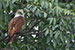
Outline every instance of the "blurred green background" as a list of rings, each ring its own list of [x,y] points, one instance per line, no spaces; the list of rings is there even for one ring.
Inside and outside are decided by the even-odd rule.
[[[14,17],[16,10],[21,9],[23,9],[25,14],[25,23],[20,32],[25,31],[31,30],[29,31],[34,33],[33,34],[29,33],[31,34],[23,33],[23,35],[19,35],[16,37],[15,38],[12,44],[10,45],[6,44],[5,40],[4,42],[0,42],[0,46],[1,50],[3,48],[9,49],[7,48],[13,48],[15,50],[75,50],[75,0],[0,0],[0,39],[1,39],[8,35],[8,25],[11,19]],[[33,26],[35,27],[32,27]]]

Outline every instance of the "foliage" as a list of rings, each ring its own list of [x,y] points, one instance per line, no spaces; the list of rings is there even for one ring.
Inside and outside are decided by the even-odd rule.
[[[63,3],[61,1],[57,0],[0,0],[0,39],[1,39],[6,36],[7,36],[8,32],[8,26],[9,22],[13,17],[15,14],[16,10],[20,9],[24,9],[25,15],[25,23],[21,31],[26,30],[24,31],[30,30],[33,25],[36,24],[34,27],[38,28],[38,32],[39,31],[36,35],[36,37],[33,37],[32,34],[28,35],[24,35],[16,37],[14,40],[13,44],[11,45],[4,43],[6,42],[1,42],[0,44],[0,48],[14,48],[16,50],[73,50],[75,49],[74,45],[75,47],[75,1],[73,0],[71,2],[67,2]],[[31,31],[34,30],[35,30],[33,27]],[[40,23],[37,23],[38,22]],[[42,33],[39,33],[40,32]]]

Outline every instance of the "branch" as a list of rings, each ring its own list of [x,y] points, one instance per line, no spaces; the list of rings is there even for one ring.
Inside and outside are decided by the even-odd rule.
[[[33,34],[37,34],[44,33],[38,30],[33,30],[35,31],[28,32],[24,31],[16,33],[14,34],[19,35],[26,35]]]
[[[5,40],[8,36],[4,37],[4,38],[0,40],[0,42]]]

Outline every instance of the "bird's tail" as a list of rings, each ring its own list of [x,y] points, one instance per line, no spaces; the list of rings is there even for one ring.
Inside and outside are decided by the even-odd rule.
[[[7,43],[12,44],[13,41],[15,36],[13,36],[9,38]]]
[[[0,40],[0,42],[4,41],[10,38],[9,34],[8,36],[5,37]]]
[[[15,34],[11,35],[13,36],[9,35],[9,37],[7,43],[8,45],[8,43],[11,44],[15,37]]]

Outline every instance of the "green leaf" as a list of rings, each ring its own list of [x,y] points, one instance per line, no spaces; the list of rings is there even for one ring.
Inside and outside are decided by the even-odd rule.
[[[12,3],[16,2],[16,0],[12,0]],[[10,0],[8,0],[8,1],[9,1]]]
[[[45,3],[44,1],[40,0],[41,7],[43,7]]]
[[[38,8],[36,12],[36,16],[37,16],[41,17],[41,13],[39,9]]]
[[[48,8],[48,3],[49,2],[45,1],[45,6],[43,7]]]
[[[56,6],[58,6],[58,0],[55,0]]]
[[[59,16],[58,5],[57,7],[56,5],[56,14],[58,18]]]
[[[52,3],[49,3],[49,8],[52,9]]]
[[[57,24],[56,23],[56,18],[53,18],[53,22],[54,20],[53,25]]]
[[[22,27],[22,30],[24,30],[26,25],[25,23]]]
[[[21,45],[20,49],[21,47],[21,50],[25,50],[26,45],[22,44],[24,45]]]
[[[53,45],[55,49],[56,47],[56,42],[57,41],[53,40]]]
[[[53,33],[51,29],[50,31],[50,37],[52,38],[53,37]]]
[[[13,8],[13,5],[11,0],[10,2],[10,10],[14,9]]]
[[[32,12],[36,12],[34,11],[38,8],[35,6],[32,11]]]
[[[34,0],[35,3],[39,1],[38,0]]]
[[[56,30],[57,27],[58,29],[59,25],[57,25],[53,27],[52,28],[53,31]]]
[[[47,42],[46,43],[48,44],[50,42],[51,38],[49,35],[47,38]]]
[[[2,8],[2,3],[0,1],[0,12]]]
[[[49,34],[49,30],[48,28],[45,32],[45,36],[47,36]]]
[[[25,7],[29,8],[27,10],[33,6],[31,4],[27,4],[27,6]],[[25,8],[25,9],[26,9],[26,8]]]
[[[63,43],[64,43],[64,38],[62,34],[60,32],[60,38]]]
[[[35,47],[31,45],[30,48],[33,48],[35,50],[37,49]]]
[[[30,50],[30,48],[28,44],[27,46],[27,50]]]
[[[6,9],[7,7],[6,8],[6,3],[4,2],[2,2],[3,8]]]
[[[56,0],[51,0],[51,2],[54,2]]]
[[[69,50],[69,48],[66,48],[66,50]]]
[[[52,24],[53,20],[53,18],[50,18],[50,20],[49,24]]]
[[[55,34],[55,39],[57,39],[58,35],[58,33]]]
[[[44,17],[46,18],[47,17],[47,13],[45,11],[44,13]]]

